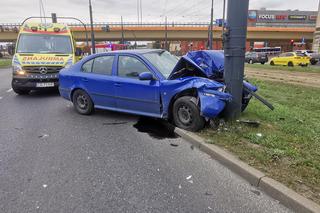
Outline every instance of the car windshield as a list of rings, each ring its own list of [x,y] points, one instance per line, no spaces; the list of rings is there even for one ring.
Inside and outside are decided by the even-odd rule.
[[[175,56],[166,51],[154,51],[156,52],[151,52],[143,54],[145,58],[147,58],[158,70],[165,78],[168,78],[175,66],[179,60],[178,57]]]
[[[72,46],[71,41],[69,36],[53,35],[47,35],[41,34],[43,35],[27,34],[21,34],[19,38],[17,50],[17,53],[54,53],[71,54],[72,52]]]

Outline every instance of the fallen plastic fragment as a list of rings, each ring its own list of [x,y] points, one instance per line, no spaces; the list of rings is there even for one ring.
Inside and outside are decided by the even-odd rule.
[[[178,147],[179,145],[174,143],[170,143],[170,145],[174,147]]]
[[[259,137],[262,137],[262,134],[260,133],[255,134]]]
[[[192,175],[191,175],[186,178],[188,180],[192,178]]]
[[[47,134],[42,134],[44,135],[39,135],[38,138],[42,138],[41,139],[49,137],[49,135]]]
[[[237,120],[238,123],[245,124],[249,126],[255,127],[259,127],[260,126],[260,122],[259,121],[247,120]]]
[[[46,188],[47,186],[47,184],[43,184],[43,188]]]

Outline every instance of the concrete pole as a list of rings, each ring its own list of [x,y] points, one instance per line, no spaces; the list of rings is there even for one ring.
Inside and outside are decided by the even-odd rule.
[[[312,46],[313,51],[318,52],[316,53],[320,53],[320,2],[319,0],[318,13],[316,25],[316,28],[314,33],[313,44],[313,48]]]
[[[89,10],[90,16],[91,32],[91,39],[92,53],[94,54],[96,53],[95,46],[95,39],[93,25],[93,20],[92,9],[91,0],[89,0]]]
[[[211,9],[210,25],[209,30],[209,49],[212,50],[213,48],[213,3],[214,1],[212,0]]]
[[[244,63],[245,59],[246,37],[247,33],[247,23],[249,0],[228,0],[227,16],[226,38],[224,51],[225,57],[225,71],[224,76],[225,82],[227,86],[227,91],[231,93],[233,100],[226,105],[225,115],[228,120],[235,120],[240,117],[241,112],[241,108],[243,87]]]
[[[168,50],[168,38],[167,23],[167,15],[165,18],[165,50]]]
[[[123,22],[123,18],[121,15],[121,44],[124,44],[124,31]]]

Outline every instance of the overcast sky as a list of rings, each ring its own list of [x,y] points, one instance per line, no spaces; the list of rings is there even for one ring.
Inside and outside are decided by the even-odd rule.
[[[180,21],[184,22],[193,21],[208,21],[209,19],[211,0],[142,0],[142,5],[143,21],[163,21],[165,15],[168,16],[168,21]],[[137,0],[92,0],[94,16],[94,21],[99,22],[105,22],[120,21],[120,16],[122,15],[125,21],[137,21]],[[32,16],[39,16],[39,0],[1,0],[0,7],[0,23],[14,23],[21,22],[25,17]],[[47,15],[49,15],[53,12],[56,12],[60,16],[74,16],[88,22],[89,18],[88,7],[88,0],[42,0],[44,4],[44,8]],[[274,9],[285,10],[289,9],[310,10],[314,11],[317,10],[319,0],[250,0],[250,9],[259,9],[264,6],[268,9]],[[215,18],[220,18],[222,15],[222,4],[223,0],[214,0],[214,14]]]

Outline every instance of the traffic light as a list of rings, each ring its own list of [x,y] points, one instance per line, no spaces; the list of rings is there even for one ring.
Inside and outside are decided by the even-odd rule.
[[[290,40],[290,45],[293,46],[294,44],[294,40],[292,40],[294,39]]]

